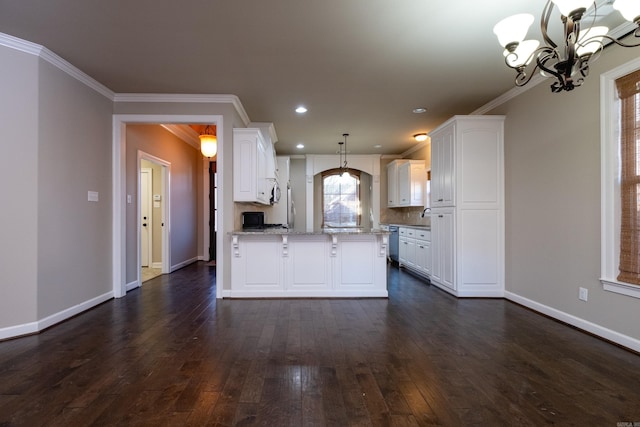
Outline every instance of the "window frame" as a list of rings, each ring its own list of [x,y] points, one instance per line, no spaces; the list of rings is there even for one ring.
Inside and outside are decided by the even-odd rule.
[[[321,172],[321,180],[322,196],[321,200],[322,212],[322,228],[336,228],[332,226],[327,226],[325,223],[325,212],[324,208],[325,204],[324,181],[326,177],[340,175],[344,170],[336,168]],[[358,207],[360,207],[362,202],[361,185],[361,180],[360,171],[358,170],[348,168],[346,171],[352,176],[356,177],[357,183],[357,199]],[[362,227],[362,216],[359,208],[355,226],[341,226],[337,228],[350,228],[356,229]]]
[[[640,286],[617,281],[619,263],[620,241],[620,219],[621,213],[620,190],[620,132],[620,100],[617,93],[615,80],[640,69],[640,57],[602,74],[600,80],[601,120],[601,276],[600,281],[604,290],[640,299]]]

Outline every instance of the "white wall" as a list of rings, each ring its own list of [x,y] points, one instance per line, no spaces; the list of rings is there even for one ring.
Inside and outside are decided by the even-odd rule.
[[[41,58],[39,72],[39,142],[37,176],[38,180],[38,317],[43,318],[111,291],[111,152],[110,147],[112,102]],[[99,202],[88,202],[88,191],[98,192]]]
[[[37,318],[37,280],[38,192],[37,188],[38,166],[38,57],[0,46],[0,130],[0,193],[2,197],[0,212],[0,314],[0,339],[4,328],[34,322]]]

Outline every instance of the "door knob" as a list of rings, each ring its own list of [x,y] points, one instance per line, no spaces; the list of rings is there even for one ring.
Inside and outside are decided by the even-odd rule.
[[[145,227],[148,225],[145,223],[141,224]]]

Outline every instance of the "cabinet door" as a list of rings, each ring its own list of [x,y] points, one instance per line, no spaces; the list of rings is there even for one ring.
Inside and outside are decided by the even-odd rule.
[[[412,162],[410,168],[410,206],[424,206],[424,191],[427,179],[425,166],[420,162]]]
[[[398,168],[397,176],[398,184],[398,192],[399,206],[410,206],[411,197],[410,178],[411,180],[410,170],[411,164],[407,162],[402,164]]]
[[[433,135],[431,143],[432,154],[431,177],[431,207],[455,206],[454,157],[454,134],[455,128],[453,124],[442,129]]]
[[[405,237],[400,236],[402,237],[399,237],[399,255],[398,253],[400,265],[401,264],[407,264],[408,243],[408,239]]]
[[[416,245],[415,249],[416,255],[416,266],[418,270],[428,275],[432,274],[431,273],[431,256],[430,241],[416,240]]]
[[[455,290],[456,286],[454,273],[455,273],[455,227],[454,213],[453,209],[445,209],[432,212],[431,233],[431,249],[432,255],[431,276],[432,280],[443,285]]]
[[[387,165],[387,197],[388,201],[387,203],[387,207],[394,207],[398,206],[398,179],[397,175],[398,173],[397,162],[393,161]]]

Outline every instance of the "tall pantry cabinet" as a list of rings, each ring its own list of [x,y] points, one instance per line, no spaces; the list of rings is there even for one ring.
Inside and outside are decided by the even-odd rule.
[[[455,116],[430,133],[431,143],[431,232],[432,262],[431,283],[459,297],[502,297],[504,293],[504,134],[503,126],[504,116]]]

